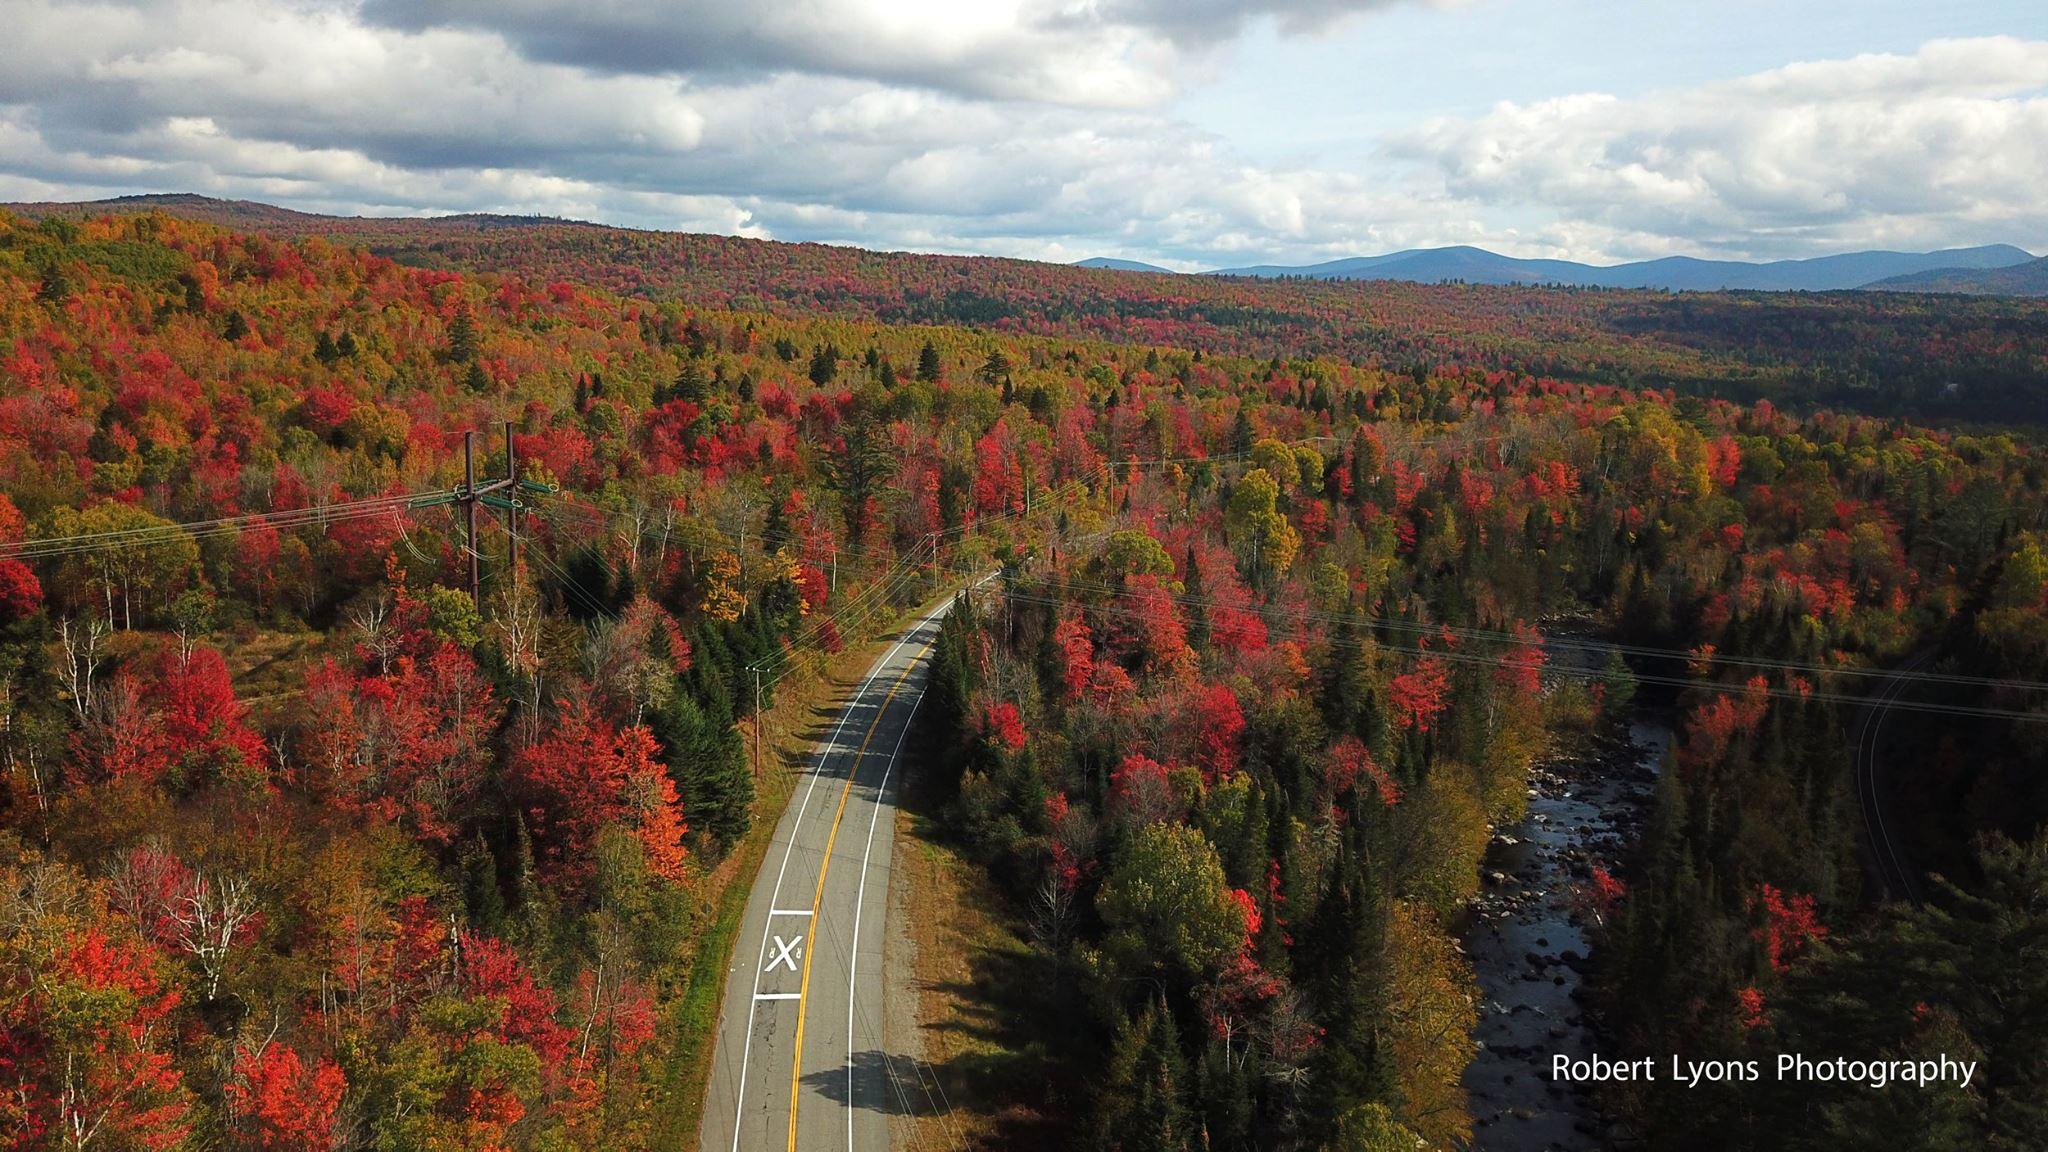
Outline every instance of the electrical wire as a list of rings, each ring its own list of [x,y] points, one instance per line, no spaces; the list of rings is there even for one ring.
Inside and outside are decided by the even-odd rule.
[[[30,539],[0,546],[0,557],[21,560],[50,559],[126,547],[139,547],[183,536],[195,539],[240,532],[252,527],[290,528],[316,526],[395,513],[423,503],[455,496],[457,490],[442,489],[370,498],[321,506],[93,533]]]
[[[1912,681],[2031,692],[2048,691],[2048,682],[2023,679],[1879,669],[1784,659],[1711,653],[1545,636],[1542,641],[1545,650],[1603,655],[1613,650],[1634,656],[1710,666],[1810,673],[1815,675]],[[1522,637],[1499,630],[1436,624],[1373,613],[1343,614],[1284,608],[1274,605],[1248,607],[1207,598],[1169,593],[1169,598],[1184,606],[1249,612],[1313,623],[1355,626],[1430,636],[1447,634],[1458,639],[1489,643],[1521,643]],[[1125,590],[1116,585],[1065,576],[1059,582],[1063,587],[1121,595]]]
[[[1865,697],[1816,689],[1804,690],[1768,685],[1760,687],[1703,684],[1696,680],[1632,672],[1631,678],[1637,682],[1685,688],[1712,688],[1738,695],[1752,692],[1776,698],[1851,704],[1868,703]],[[1324,638],[1330,646],[1362,651],[1386,650],[1451,662],[1501,667],[1527,667],[1525,660],[1449,650],[1363,640],[1353,641]],[[1889,703],[1891,707],[1928,713],[2048,723],[2048,712],[2034,713],[2004,709],[1901,700]],[[1545,665],[1544,672],[1585,680],[1603,680],[1606,674],[1598,669]],[[1151,619],[1151,614],[1138,609],[1091,604],[1088,610],[1128,619]],[[1002,594],[1013,600],[1055,607],[1065,606],[1069,602],[1053,597],[1029,595],[1012,588]]]

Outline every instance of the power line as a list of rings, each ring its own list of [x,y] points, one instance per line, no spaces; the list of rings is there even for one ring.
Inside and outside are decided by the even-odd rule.
[[[2020,691],[2048,691],[2048,681],[1868,668],[1785,659],[1702,652],[1546,636],[1541,639],[1545,650],[1604,655],[1612,650],[1640,657],[1731,668],[1799,672],[1823,676],[1882,679],[1903,678],[1923,682]],[[1522,643],[1524,638],[1500,630],[1413,621],[1377,613],[1338,614],[1263,605],[1247,606],[1168,592],[1169,599],[1186,606],[1248,612],[1313,623],[1356,626],[1429,636],[1447,634],[1458,639],[1489,643]],[[1059,582],[1064,587],[1120,595],[1128,593],[1116,585],[1063,576]]]
[[[1650,674],[1631,673],[1636,682],[1687,688],[1709,688],[1738,695],[1752,692],[1776,698],[1851,704],[1866,703],[1865,697],[1816,689],[1807,691],[1768,685],[1760,687],[1703,684],[1696,680]],[[1523,660],[1365,640],[1346,641],[1331,637],[1324,641],[1332,646],[1360,651],[1387,650],[1459,663],[1501,667],[1525,667]],[[1889,702],[1890,707],[1930,713],[2048,723],[2048,712],[2036,713],[1994,708],[1898,700]],[[1545,672],[1585,680],[1602,680],[1606,675],[1599,670],[1546,664]],[[1058,607],[1068,603],[1055,597],[1037,596],[1006,588],[1003,595],[1018,601]],[[1127,619],[1151,619],[1150,614],[1138,609],[1094,604],[1092,610]]]
[[[454,489],[438,489],[342,502],[334,504],[188,522],[178,522],[112,531],[30,539],[0,546],[0,558],[24,559],[49,559],[125,547],[139,547],[184,536],[197,539],[238,532],[254,527],[288,528],[318,526],[445,503],[456,495]]]

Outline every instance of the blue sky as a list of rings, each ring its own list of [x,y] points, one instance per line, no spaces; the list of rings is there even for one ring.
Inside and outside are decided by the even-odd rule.
[[[148,191],[194,191],[340,213],[536,212],[635,226],[1059,260],[1111,254],[1189,268],[1316,259],[1464,242],[1518,255],[1612,261],[1675,254],[1777,259],[1880,246],[1919,249],[1996,242],[2048,248],[2048,8],[2023,2],[1671,3],[1654,0],[949,0],[601,0],[567,7],[544,0],[8,0],[10,35],[0,39],[0,200],[79,199]]]

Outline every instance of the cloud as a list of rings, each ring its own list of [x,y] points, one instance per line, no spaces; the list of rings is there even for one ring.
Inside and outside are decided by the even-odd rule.
[[[1923,245],[2040,236],[2048,223],[2048,43],[2002,38],[1931,42],[1912,56],[1876,55],[1795,65],[1730,81],[1624,100],[1604,95],[1578,95],[1523,105],[1505,104],[1474,120],[1432,122],[1396,140],[1392,154],[1433,167],[1453,197],[1493,207],[1538,208],[1567,220],[1637,238],[1631,246],[1667,251],[1677,241],[1740,252],[1787,252],[1870,244]]]
[[[1698,88],[1625,99],[1599,93],[1497,108],[1471,119],[1434,121],[1399,135],[1357,170],[1259,166],[1156,105],[1183,78],[1168,65],[1212,56],[1254,20],[1306,33],[1384,1],[1001,0],[993,4],[824,0],[754,7],[587,0],[551,24],[529,0],[487,4],[337,0],[13,0],[14,35],[0,40],[0,197],[83,198],[140,191],[194,191],[343,213],[496,211],[558,215],[637,226],[1055,259],[1117,253],[1186,267],[1321,259],[1414,246],[1473,242],[1513,254],[1602,258],[1704,251],[1793,256],[1867,243],[1926,246],[2043,234],[2045,44],[2003,39],[1931,44],[1916,55],[1815,62]]]
[[[1405,0],[813,0],[807,3],[746,4],[720,0],[591,0],[568,7],[548,0],[365,0],[363,18],[372,23],[413,32],[455,27],[500,36],[530,58],[603,71],[654,75],[681,74],[726,79],[766,71],[849,78],[981,98],[1131,109],[1160,105],[1213,63],[1213,51],[1237,38],[1252,21],[1270,17],[1286,32],[1324,31],[1348,17]]]
[[[25,185],[80,194],[167,188],[285,200],[300,206],[363,211],[503,210],[585,216],[622,223],[1021,255],[1060,253],[1082,243],[1177,246],[1190,255],[1284,244],[1371,240],[1373,220],[1404,207],[1345,174],[1258,171],[1233,162],[1225,144],[1150,110],[996,98],[825,71],[606,72],[524,55],[523,42],[483,27],[370,23],[333,4],[276,5],[234,0],[75,5],[27,0],[22,35],[0,51],[0,166]],[[1010,23],[977,40],[975,18],[915,41],[930,60],[946,55],[932,46],[1023,55]],[[1062,74],[1067,96],[1102,87],[1076,78],[1088,61],[1051,53],[1033,66]],[[876,42],[893,26],[885,20],[863,33]],[[773,42],[755,42],[756,54],[783,51]],[[1067,35],[1048,23],[1029,35]]]

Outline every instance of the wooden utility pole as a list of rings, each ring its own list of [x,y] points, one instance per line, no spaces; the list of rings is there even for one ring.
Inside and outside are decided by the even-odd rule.
[[[759,779],[762,769],[762,727],[766,720],[762,707],[761,669],[756,666],[752,668],[754,685],[754,776]]]
[[[512,490],[512,496],[504,508],[508,538],[508,570],[513,588],[517,589],[519,550],[519,523],[517,493],[519,475],[515,451],[512,424],[508,421],[503,425],[506,475],[506,483]]]
[[[509,561],[512,580],[517,580],[519,515],[518,493],[522,487],[542,492],[553,491],[552,487],[531,482],[521,482],[518,471],[512,426],[509,422],[504,425],[505,476],[480,483],[477,478],[475,452],[476,432],[472,430],[464,433],[464,479],[454,496],[454,502],[463,507],[469,590],[474,604],[481,608],[481,543],[478,530],[478,502],[503,510],[510,544]]]
[[[475,465],[474,454],[475,431],[465,432],[464,447],[465,473],[462,502],[464,506],[466,526],[465,550],[468,558],[468,581],[473,604],[480,606],[480,541],[478,537]]]

